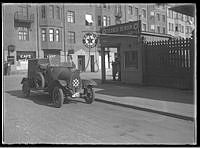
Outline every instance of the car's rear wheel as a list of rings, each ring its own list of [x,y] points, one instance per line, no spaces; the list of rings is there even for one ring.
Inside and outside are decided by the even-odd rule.
[[[28,82],[29,81],[24,81],[26,82],[23,82],[22,88],[22,92],[24,96],[25,97],[29,97],[30,95],[30,88]]]
[[[86,102],[86,103],[91,104],[94,102],[95,97],[95,93],[92,87],[90,87],[92,86],[88,87],[84,89],[84,93],[86,96],[84,98]]]
[[[55,106],[55,107],[59,108],[63,105],[64,99],[64,94],[62,89],[58,86],[54,87],[52,95],[53,102]]]

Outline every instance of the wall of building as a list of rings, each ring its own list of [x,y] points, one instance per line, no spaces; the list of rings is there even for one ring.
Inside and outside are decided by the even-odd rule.
[[[16,55],[18,51],[22,51],[26,52],[28,51],[32,51],[36,52],[37,47],[36,40],[37,31],[36,30],[36,26],[37,24],[35,19],[36,17],[36,7],[32,5],[30,5],[28,9],[29,15],[34,15],[34,19],[32,23],[31,22],[31,26],[29,29],[29,40],[25,41],[23,40],[19,40],[18,35],[18,28],[14,26],[14,17],[16,12],[20,10],[19,6],[24,5],[24,4],[15,5],[11,4],[4,4],[3,7],[3,44],[4,56],[4,60],[7,60],[8,50],[8,45],[14,45],[15,47],[15,51],[11,53],[10,52],[10,56],[14,56],[15,58],[15,62],[13,66],[12,64],[12,69],[16,69],[16,68],[19,63],[17,62],[16,61]]]

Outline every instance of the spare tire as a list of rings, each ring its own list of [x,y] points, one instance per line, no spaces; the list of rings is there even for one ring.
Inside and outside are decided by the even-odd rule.
[[[44,88],[45,86],[45,80],[43,74],[41,72],[37,72],[35,76],[36,89],[37,88]]]

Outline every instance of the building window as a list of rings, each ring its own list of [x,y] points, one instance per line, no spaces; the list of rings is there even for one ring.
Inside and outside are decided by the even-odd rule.
[[[46,41],[46,30],[47,29],[43,28],[41,30],[41,37],[42,41]]]
[[[75,23],[75,12],[71,11],[68,11],[67,14],[67,22],[71,23]]]
[[[146,10],[144,9],[142,9],[142,17],[145,18],[146,18]]]
[[[165,22],[165,15],[162,15],[162,21]]]
[[[142,31],[146,31],[146,24],[142,24]]]
[[[75,32],[73,32],[69,31],[68,34],[68,42],[71,43],[75,43]]]
[[[88,14],[86,14],[85,17],[85,25],[88,26],[92,26],[93,22],[93,20],[92,15]]]
[[[151,25],[151,30],[155,30],[155,26],[153,25]]]
[[[52,42],[54,41],[54,29],[49,29],[49,41]]]
[[[28,10],[28,6],[26,6],[22,5],[24,6],[19,6],[19,10],[22,15],[27,16]]]
[[[168,27],[169,25],[168,30],[171,31],[171,23],[168,23]]]
[[[27,27],[18,27],[18,39],[24,41],[28,41],[29,39],[29,31]]]
[[[138,52],[136,51],[126,51],[125,54],[125,68],[138,68]]]
[[[116,5],[115,8],[117,14],[121,13],[121,5]]]
[[[60,30],[58,29],[56,29],[55,36],[55,40],[56,42],[60,42]]]
[[[138,18],[139,13],[138,8],[135,8],[135,14]]]
[[[174,24],[172,22],[171,27],[172,27],[171,30],[174,31]]]
[[[110,26],[111,24],[111,19],[109,15],[107,18],[107,25]]]
[[[163,34],[165,34],[165,27],[163,27]]]
[[[110,4],[106,5],[108,6],[108,9],[110,9]]]
[[[157,20],[160,21],[160,15],[161,14],[157,13]]]
[[[181,32],[181,24],[179,24],[178,27],[178,31]]]
[[[133,13],[133,11],[132,6],[128,6],[128,14],[132,15]]]
[[[106,4],[103,4],[103,8],[106,8]]]
[[[58,5],[56,8],[57,19],[60,19],[60,9]]]
[[[103,25],[104,27],[107,26],[107,16],[103,16]]]
[[[46,16],[46,11],[45,6],[42,6],[41,8],[42,18],[45,18]]]
[[[168,10],[168,16],[169,18],[173,18],[173,11],[172,10]]]
[[[178,24],[175,24],[175,31],[178,32]]]
[[[101,4],[99,4],[95,5],[99,8],[101,8]]]
[[[184,33],[184,26],[182,26],[182,33]]]
[[[101,16],[98,16],[98,26],[101,26]]]
[[[49,14],[51,18],[54,18],[54,8],[52,4],[50,7],[49,5]]]
[[[160,33],[160,26],[157,26],[157,33]]]

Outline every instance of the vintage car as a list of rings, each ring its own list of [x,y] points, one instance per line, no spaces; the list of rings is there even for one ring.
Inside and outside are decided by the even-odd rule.
[[[95,97],[95,93],[93,89],[93,86],[97,85],[95,81],[91,80],[83,79],[80,78],[80,71],[72,67],[70,64],[66,63],[55,62],[55,60],[50,59],[44,58],[46,59],[32,59],[28,60],[28,76],[27,78],[23,78],[21,82],[22,86],[22,90],[23,94],[27,97],[31,95],[30,94],[31,90],[35,91],[36,90],[41,90],[49,93],[49,97],[52,98],[52,101],[56,108],[57,107],[61,107],[64,103],[64,99],[69,97],[73,98],[77,98],[77,97],[85,99],[86,103],[90,104],[94,101]]]

